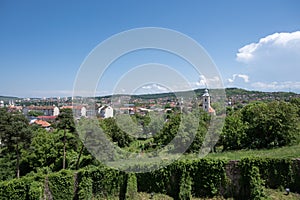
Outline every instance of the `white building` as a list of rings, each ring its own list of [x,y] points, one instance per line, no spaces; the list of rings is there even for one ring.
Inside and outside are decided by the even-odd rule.
[[[4,107],[4,101],[1,100],[0,103],[0,107]]]
[[[81,110],[81,117],[87,117],[87,111],[86,107],[82,107]]]
[[[204,94],[202,96],[202,104],[203,110],[211,114],[215,115],[215,110],[211,107],[210,96],[208,92],[208,89],[205,89]]]
[[[110,106],[103,106],[98,109],[98,113],[100,116],[100,117],[104,118],[108,118],[113,117],[113,108]]]
[[[53,110],[53,116],[58,116],[60,112],[59,108],[56,106],[55,106]]]

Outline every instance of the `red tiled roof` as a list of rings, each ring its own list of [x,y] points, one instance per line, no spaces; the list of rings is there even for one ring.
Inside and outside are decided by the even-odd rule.
[[[214,113],[216,111],[211,107],[209,107],[208,112],[210,113]]]
[[[39,116],[36,118],[41,119],[54,119],[58,116]]]
[[[26,107],[30,110],[50,110],[54,109],[55,106],[31,106],[33,105]]]
[[[76,106],[63,106],[59,109],[78,109],[79,110],[83,107],[85,107],[83,105],[80,105]]]
[[[51,124],[45,121],[41,120],[35,120],[34,123],[35,123],[42,126],[43,127],[49,127]]]

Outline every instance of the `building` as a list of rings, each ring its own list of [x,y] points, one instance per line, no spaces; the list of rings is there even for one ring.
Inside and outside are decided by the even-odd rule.
[[[104,118],[108,118],[113,117],[113,112],[114,112],[112,107],[110,106],[103,106],[98,109],[98,113],[100,116],[100,117]]]
[[[29,107],[25,107],[23,108],[23,112],[26,116],[28,113],[28,112],[33,111],[41,113],[43,113],[44,116],[57,116],[59,113],[59,109],[55,106],[27,106]]]
[[[208,90],[209,89],[205,89],[204,94],[202,96],[202,104],[203,110],[210,114],[214,115],[216,114],[215,110],[211,107],[211,101],[210,96]]]

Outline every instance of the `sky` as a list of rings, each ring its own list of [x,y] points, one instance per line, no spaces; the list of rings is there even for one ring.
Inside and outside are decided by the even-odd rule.
[[[75,81],[81,66],[92,51],[101,43],[116,34],[132,29],[147,27],[157,27],[174,30],[186,35],[200,44],[214,62],[222,78],[225,87],[237,87],[250,90],[269,91],[289,91],[300,93],[300,1],[294,0],[253,0],[249,1],[229,0],[225,1],[209,0],[193,0],[187,1],[165,0],[142,1],[138,0],[117,1],[111,0],[91,1],[30,0],[24,1],[0,0],[0,95],[24,97],[57,97],[72,96]],[[167,52],[147,49],[127,54],[115,61],[101,78],[97,87],[97,95],[103,95],[112,93],[119,80],[129,71],[136,66],[153,62],[169,65],[184,75],[193,87],[205,87],[205,76],[195,72],[190,65],[183,60]],[[140,89],[145,92],[163,92],[167,89],[157,84],[141,85]]]

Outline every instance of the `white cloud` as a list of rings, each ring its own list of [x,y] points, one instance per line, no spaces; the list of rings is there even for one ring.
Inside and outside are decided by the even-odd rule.
[[[210,78],[205,77],[204,75],[200,75],[199,78],[198,82],[194,83],[191,83],[189,84],[193,86],[191,87],[201,88],[201,87],[218,88],[222,88],[222,82],[218,76],[208,77]]]
[[[205,76],[204,75],[200,75],[199,80],[200,81],[196,82],[196,85],[200,87],[205,87],[207,85]]]
[[[243,79],[244,82],[247,83],[249,82],[249,76],[244,74],[233,74],[232,78],[230,78],[229,77],[228,82],[232,83],[235,82],[236,79],[239,78]]]
[[[134,92],[137,93],[141,94],[146,93],[150,94],[151,93],[155,93],[168,92],[168,89],[167,88],[154,83],[152,84],[145,85],[140,88],[136,91]]]
[[[279,82],[273,81],[275,82],[266,83],[268,82],[256,82],[251,84],[252,87],[258,90],[263,90],[276,91],[285,90],[291,91],[289,90],[295,91],[299,91],[300,89],[300,82],[284,81],[286,82]]]
[[[242,73],[236,73],[239,74],[246,74],[251,77],[251,84],[249,78],[236,75],[228,79],[229,83],[235,82],[236,78],[242,78],[245,82],[239,84],[246,85],[254,89],[283,90],[295,89],[293,91],[300,92],[299,84],[300,64],[300,31],[287,33],[285,32],[271,34],[258,40],[258,42],[246,45],[239,49],[236,55],[236,60],[246,65]]]
[[[254,60],[258,59],[263,55],[268,56],[266,55],[271,55],[275,53],[282,53],[286,52],[293,53],[291,52],[298,53],[299,53],[300,47],[300,31],[295,31],[297,32],[285,33],[276,33],[272,34],[260,39],[258,43],[253,43],[246,45],[238,50],[237,56],[237,60],[246,63],[248,63]],[[275,52],[278,51],[279,49],[279,52]]]
[[[157,84],[152,84],[144,86],[143,85],[142,89],[157,90],[162,91],[167,91],[167,89],[166,88],[161,86]]]

